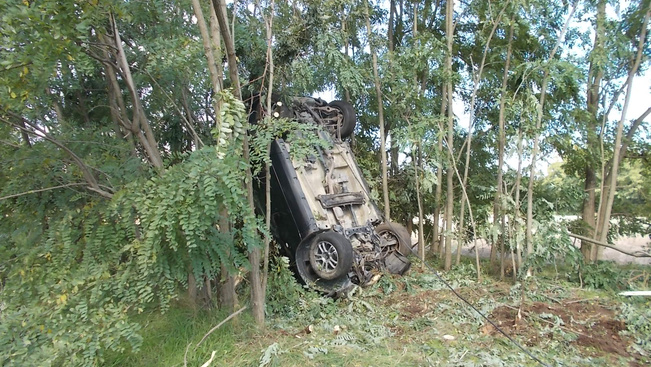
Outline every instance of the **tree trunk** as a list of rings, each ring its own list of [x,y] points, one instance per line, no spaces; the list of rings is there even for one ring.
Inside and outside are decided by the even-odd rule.
[[[221,38],[222,40],[219,24],[214,6],[214,2],[210,2],[213,6],[210,7],[211,12],[210,21],[210,30],[212,46],[212,52],[214,56],[215,63],[215,67],[216,67],[219,85],[218,84],[219,90],[223,89],[223,82],[224,74],[223,76],[222,57],[223,57],[221,45]]]
[[[387,31],[388,49],[390,53],[394,51],[394,15],[396,11],[395,2],[395,0],[390,0],[389,18],[388,22]]]
[[[453,24],[453,12],[454,0],[449,0],[446,4],[446,35],[447,51],[445,65],[445,70],[447,74],[447,79],[446,83],[447,87],[447,133],[448,159],[448,165],[446,173],[447,179],[446,213],[445,252],[444,269],[448,271],[451,267],[452,257],[452,223],[454,208],[454,192],[453,187],[454,177],[454,149],[453,145],[454,141],[454,129],[453,98],[454,94],[452,80],[452,53],[454,25]]]
[[[514,16],[512,16],[508,42],[507,51],[503,75],[501,89],[499,105],[498,130],[498,161],[496,185],[496,190],[493,208],[493,222],[496,226],[498,220],[503,214],[502,206],[503,180],[504,153],[506,141],[505,132],[505,110],[506,94],[511,56],[514,27]],[[494,253],[493,248],[491,248],[491,260],[492,262]],[[499,248],[503,249],[503,240],[500,240],[501,247]]]
[[[188,271],[188,299],[191,304],[192,309],[196,309],[197,305],[197,291],[198,289],[196,279],[193,273],[192,269],[191,267]]]
[[[589,118],[586,129],[587,130],[586,143],[588,157],[584,171],[585,177],[585,181],[584,185],[586,196],[583,201],[582,218],[588,230],[587,237],[594,237],[596,228],[595,215],[596,188],[597,184],[596,177],[596,161],[592,156],[593,152],[597,152],[599,144],[597,134],[597,128],[598,112],[600,100],[600,86],[603,75],[603,71],[600,65],[601,61],[596,62],[596,60],[601,60],[605,55],[605,51],[604,44],[605,40],[606,0],[599,0],[597,6],[594,45],[590,55],[592,59],[589,70],[588,76],[586,101]],[[597,245],[582,242],[581,249],[587,262],[594,262],[596,258]]]
[[[616,184],[622,147],[621,145],[623,132],[623,128],[632,91],[633,79],[640,65],[644,49],[644,43],[646,39],[647,24],[651,15],[651,1],[647,6],[645,17],[641,28],[636,57],[633,65],[628,74],[627,83],[627,91],[621,117],[618,124],[614,147],[614,152],[612,160],[612,167],[609,177],[610,181],[605,183],[602,187],[602,195],[606,196],[608,200],[602,200],[602,208],[600,208],[600,214],[597,224],[597,234],[599,242],[606,243],[612,208],[616,191]]]
[[[518,161],[516,173],[516,178],[514,188],[515,193],[514,204],[514,228],[516,247],[517,267],[519,270],[522,266],[522,246],[519,233],[521,228],[520,221],[521,210],[520,199],[520,189],[522,173],[523,140],[523,134],[521,126],[518,130],[518,134],[517,153]]]
[[[220,76],[218,72],[213,51],[213,46],[214,42],[212,41],[204,15],[199,0],[192,0],[192,5],[200,32],[205,56],[206,57],[209,74],[212,84],[213,89],[216,93],[220,89],[221,83]]]
[[[549,69],[545,69],[537,109],[536,120],[536,124],[530,171],[527,198],[527,212],[526,231],[527,257],[533,252],[533,235],[532,231],[533,223],[533,191],[535,179],[535,170],[537,156],[539,148],[540,131],[542,126],[543,111],[549,75]],[[578,0],[574,4],[563,27],[555,45],[546,62],[552,61],[563,39],[578,4]]]
[[[477,74],[473,76],[474,80],[470,106],[470,113],[467,137],[465,145],[466,147],[466,157],[463,178],[461,184],[464,189],[463,192],[466,192],[465,188],[467,187],[468,173],[469,169],[472,144],[475,105],[477,94],[481,80],[490,44],[493,36],[501,20],[501,18],[508,5],[508,0],[504,5],[494,23],[485,45]],[[459,234],[459,244],[457,247],[457,258],[460,258],[461,243],[465,242],[465,235],[467,232],[464,226],[466,198],[464,197],[461,201],[459,220],[459,226],[458,230]]]
[[[383,102],[381,84],[378,71],[377,53],[372,41],[372,31],[370,23],[369,5],[367,0],[364,3],[366,19],[367,36],[371,53],[375,88],[376,91],[378,107],[379,133],[382,175],[382,186],[384,210],[384,221],[390,221],[390,208],[388,186],[387,157],[386,145],[385,122],[384,124]]]
[[[110,17],[113,30],[113,42],[117,52],[116,59],[122,75],[123,79],[132,98],[133,108],[133,116],[131,126],[131,132],[136,136],[146,152],[149,161],[151,165],[158,169],[163,168],[163,163],[162,158],[158,149],[158,145],[141,102],[140,97],[131,73],[130,67],[127,61],[125,52],[122,46],[120,35],[114,15],[112,13]]]
[[[31,142],[30,141],[28,133],[26,131],[27,129],[25,124],[23,120],[20,120],[19,125],[20,123],[21,128],[19,129],[23,142],[24,143],[26,147],[31,148],[32,146]]]
[[[437,165],[435,196],[434,210],[433,215],[433,232],[431,253],[438,256],[440,252],[440,244],[441,232],[439,224],[440,220],[443,174],[443,126],[442,121],[447,112],[447,85],[444,85],[442,89],[441,109],[440,118],[438,122],[437,147],[437,151],[439,155],[439,161]]]
[[[226,49],[229,68],[229,72],[234,89],[235,94],[241,101],[242,97],[239,80],[238,67],[235,50],[233,37],[229,29],[227,20],[227,12],[225,0],[212,0],[213,4],[223,38]],[[263,328],[265,319],[264,312],[264,295],[262,291],[261,266],[261,259],[260,248],[255,247],[249,250],[249,260],[251,267],[250,277],[251,285],[251,303],[252,313],[257,325]],[[247,165],[246,172],[245,184],[247,191],[247,198],[249,209],[252,213],[255,212],[253,193],[253,187],[252,174],[250,168],[250,163],[248,137],[245,133],[243,140],[243,159]],[[247,125],[245,122],[245,130],[249,130]]]
[[[226,265],[223,264],[232,263],[232,254],[229,252],[225,253],[226,258],[221,260],[222,263],[220,271],[219,294],[221,307],[230,313],[234,312],[238,304],[238,299],[236,289],[235,275],[229,273]],[[220,211],[219,224],[219,231],[222,233],[230,233],[230,228],[229,215],[226,208],[222,208]]]
[[[596,199],[596,177],[594,167],[590,164],[586,164],[585,171],[585,181],[584,186],[586,194],[583,201],[582,215],[582,219],[586,226],[588,231],[587,236],[589,237],[593,237],[595,233],[596,223],[595,217],[596,211],[595,203]],[[593,262],[594,260],[592,252],[595,248],[596,245],[582,241],[581,246],[581,250],[587,262]]]
[[[412,159],[414,166],[414,176],[416,192],[418,209],[418,216],[419,220],[418,225],[418,245],[419,257],[422,262],[423,269],[425,265],[425,252],[424,229],[424,222],[425,220],[420,192],[420,181],[418,171],[418,163],[416,159],[416,154],[412,154]],[[415,147],[418,155],[420,155],[421,147],[420,149],[420,144],[417,143]]]
[[[103,64],[106,78],[107,80],[107,91],[111,116],[116,126],[116,135],[127,138],[132,148],[131,155],[136,156],[138,152],[136,146],[133,134],[131,134],[131,127],[132,123],[129,119],[126,106],[117,78],[117,71],[112,63],[104,62]],[[98,40],[103,43],[109,45],[111,42],[107,36],[101,33],[98,33]],[[107,50],[104,55],[108,60],[111,56],[111,52]]]
[[[272,110],[272,98],[274,77],[273,44],[273,36],[272,32],[273,26],[274,0],[272,0],[270,6],[269,18],[265,20],[267,40],[267,53],[268,75],[269,73],[266,106],[268,123],[270,123],[271,116],[269,114]],[[270,162],[267,160],[265,164],[265,224],[267,233],[271,233],[271,179]],[[266,295],[266,291],[268,274],[269,257],[270,243],[271,239],[265,234],[264,243],[262,286],[262,291],[263,299]],[[271,141],[267,145],[267,151],[266,156],[270,157]]]

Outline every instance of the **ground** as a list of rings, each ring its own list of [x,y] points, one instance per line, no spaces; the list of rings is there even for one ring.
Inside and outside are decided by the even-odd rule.
[[[651,364],[651,359],[641,354],[635,342],[650,336],[640,335],[630,330],[622,314],[622,306],[634,302],[641,311],[649,308],[644,300],[633,300],[617,296],[614,291],[580,289],[578,284],[567,282],[561,274],[539,275],[527,282],[523,298],[522,286],[495,280],[485,273],[481,282],[474,280],[474,269],[467,263],[444,275],[457,292],[476,307],[525,350],[520,349],[454,294],[429,270],[422,270],[417,266],[405,277],[384,276],[374,287],[358,290],[345,299],[334,300],[308,293],[288,302],[281,314],[269,315],[266,330],[261,332],[254,327],[246,314],[234,323],[230,322],[208,337],[196,351],[194,346],[210,328],[227,316],[223,313],[202,311],[193,314],[181,305],[172,309],[163,317],[143,316],[147,322],[143,328],[144,344],[139,354],[107,355],[105,366],[146,365],[184,366],[184,356],[188,366],[201,366],[216,351],[212,366],[534,366],[542,365],[533,358],[549,366],[645,366]],[[649,272],[648,267],[637,270]]]

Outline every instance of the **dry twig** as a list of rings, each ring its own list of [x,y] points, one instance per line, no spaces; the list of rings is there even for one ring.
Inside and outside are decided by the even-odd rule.
[[[247,306],[244,306],[239,310],[233,313],[217,325],[207,332],[194,349],[196,352],[196,350],[205,340],[210,334],[216,330],[225,323],[239,314],[247,308]]]

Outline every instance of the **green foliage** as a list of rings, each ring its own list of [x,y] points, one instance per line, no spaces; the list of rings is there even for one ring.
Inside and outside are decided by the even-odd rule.
[[[625,322],[627,329],[624,333],[634,337],[635,342],[631,347],[634,351],[646,357],[647,361],[651,361],[651,305],[649,301],[637,303],[622,303],[620,311],[620,319]]]
[[[534,252],[525,258],[525,263],[520,270],[520,276],[523,276],[530,267],[540,269],[550,264],[553,265],[558,276],[558,266],[562,264],[567,265],[572,268],[579,269],[583,263],[583,256],[579,249],[572,243],[566,229],[559,227],[555,221],[549,222],[537,222],[535,227],[534,244]]]
[[[0,198],[0,238],[0,365],[89,365],[101,363],[105,349],[121,355],[142,345],[134,313],[168,308],[191,271],[196,278],[212,277],[223,263],[230,271],[247,266],[246,251],[260,245],[261,222],[248,208],[243,183],[247,168],[257,173],[268,160],[267,143],[277,136],[293,140],[292,155],[307,156],[323,141],[314,126],[284,120],[262,121],[252,128],[251,168],[242,158],[247,127],[245,106],[227,91],[212,92],[196,23],[189,3],[169,0],[63,2],[10,0],[0,3]],[[275,90],[301,95],[332,89],[343,99],[348,96],[358,110],[359,124],[352,146],[371,186],[378,187],[380,176],[376,95],[367,48],[371,42],[377,48],[386,126],[392,155],[390,185],[394,217],[411,220],[417,208],[412,154],[419,159],[418,177],[426,216],[435,209],[436,173],[447,168],[444,160],[448,144],[460,157],[471,147],[470,167],[459,159],[457,169],[469,171],[468,194],[478,227],[468,238],[502,239],[509,248],[524,243],[523,221],[515,218],[512,231],[491,223],[496,171],[498,104],[509,32],[513,25],[511,68],[506,86],[506,155],[514,156],[517,132],[524,137],[523,161],[526,167],[534,137],[541,136],[544,155],[554,148],[564,159],[564,173],[554,166],[551,175],[535,183],[535,247],[525,267],[566,266],[592,288],[619,289],[625,276],[610,264],[583,265],[580,255],[552,218],[553,214],[577,214],[584,196],[583,183],[585,166],[599,167],[612,157],[613,122],[603,118],[630,65],[640,31],[646,2],[631,2],[626,8],[606,15],[603,47],[593,47],[593,30],[570,29],[554,60],[545,63],[568,9],[558,2],[536,1],[530,4],[472,2],[456,7],[452,70],[444,70],[445,43],[444,16],[419,2],[406,2],[393,14],[371,3],[372,37],[366,37],[364,2],[348,0],[278,2],[273,10],[266,1],[250,7],[231,6],[241,78],[249,81],[244,93],[259,94],[265,81],[266,44],[263,16],[274,15]],[[271,266],[269,314],[289,314],[319,323],[325,331],[336,321],[355,329],[303,350],[321,364],[331,364],[335,344],[369,349],[392,333],[385,326],[372,323],[379,307],[360,294],[347,304],[306,293],[293,280],[283,260]],[[613,222],[609,236],[644,231],[649,211],[649,166],[643,159],[622,164],[613,212],[625,214]],[[491,41],[474,106],[473,145],[462,146],[467,132],[460,109],[455,106],[455,138],[440,150],[442,83],[452,80],[456,99],[469,105],[478,64],[501,8],[505,9]],[[166,168],[153,171],[135,133],[119,123],[133,119],[138,97]],[[520,356],[500,356],[500,348],[464,360],[464,349],[452,346],[440,355],[462,363],[523,364]],[[114,45],[108,44],[99,35],[115,35],[109,21],[113,15],[137,90],[126,89],[124,70],[115,70]],[[441,290],[435,278],[381,279],[379,286],[389,295],[401,288]],[[602,91],[596,111],[585,111],[583,83],[600,72]],[[83,168],[61,146],[76,154],[102,187],[115,195],[111,200],[100,199],[86,188]],[[550,78],[541,131],[534,128],[543,71],[548,70]],[[34,132],[28,138],[15,126],[24,120],[42,129],[62,145],[56,147]],[[629,156],[645,157],[649,137],[639,133],[629,143]],[[449,274],[456,285],[470,285],[471,266],[460,266]],[[512,195],[502,195],[501,212],[513,213],[518,206]],[[339,318],[348,309],[371,315],[359,321]],[[517,173],[508,169],[504,177],[506,191],[512,193]],[[593,3],[586,3],[580,17],[596,22]],[[421,317],[411,325],[424,330],[434,326],[433,321]],[[461,315],[445,309],[456,318],[455,328],[466,323]],[[579,49],[595,49],[584,58],[572,54]],[[221,102],[220,116],[214,113],[213,100]],[[391,50],[383,32],[392,29]],[[421,344],[415,344],[419,354],[432,352]],[[117,86],[110,83],[108,75],[117,76]],[[232,230],[223,232],[223,219]],[[631,315],[631,324],[643,322]]]
[[[124,351],[123,341],[135,350],[140,346],[139,326],[128,319],[128,311],[132,308],[139,309],[159,296],[165,298],[165,294],[154,294],[156,281],[148,277],[152,270],[148,262],[139,263],[129,257],[141,254],[123,248],[125,244],[135,240],[132,229],[125,227],[125,223],[117,219],[121,213],[112,210],[104,203],[95,202],[77,211],[69,211],[59,218],[53,218],[39,236],[32,236],[30,246],[24,246],[26,238],[16,233],[8,237],[3,258],[12,259],[2,271],[4,282],[0,300],[7,307],[0,315],[2,332],[0,358],[4,365],[39,365],[46,364],[91,365],[97,363],[105,349]]]
[[[258,230],[260,223],[248,207],[242,178],[247,167],[241,157],[243,135],[235,128],[227,144],[220,146],[225,156],[218,160],[216,147],[206,147],[185,156],[183,161],[150,178],[139,178],[125,185],[109,201],[67,192],[59,198],[47,191],[40,195],[18,197],[9,201],[1,201],[3,246],[0,251],[3,261],[0,274],[3,286],[0,293],[0,302],[5,308],[0,315],[0,359],[3,365],[95,365],[101,361],[106,350],[122,352],[128,347],[136,351],[142,342],[138,326],[129,316],[149,308],[166,310],[171,300],[177,297],[179,284],[186,285],[188,273],[192,272],[196,278],[214,277],[222,264],[232,271],[247,264],[246,254],[248,249],[261,246]],[[27,175],[50,170],[53,180],[67,173],[75,176],[75,169],[52,170],[59,162],[33,159],[42,143],[26,150],[23,165],[15,166],[11,175],[1,175],[0,179],[7,183],[2,193],[9,193],[26,184]],[[234,127],[242,125],[243,105],[224,103],[224,121]],[[228,215],[227,220],[237,225],[229,232],[219,231],[222,210]],[[115,169],[124,179],[129,174]]]
[[[267,313],[272,316],[291,318],[293,316],[297,316],[298,312],[298,306],[305,297],[307,292],[301,285],[297,283],[296,278],[289,267],[289,259],[285,257],[276,256],[270,264],[268,276],[268,288],[266,302],[265,304]]]
[[[612,291],[622,290],[627,288],[626,279],[626,272],[623,271],[611,261],[599,261],[593,264],[586,264],[582,266],[580,270],[581,274],[581,279],[584,286],[590,289],[602,289]]]
[[[548,202],[553,204],[553,213],[557,215],[571,215],[580,211],[585,194],[582,186],[582,182],[576,177],[566,174],[561,168],[561,163],[551,163],[548,169],[548,173],[538,184],[536,188],[536,199],[539,200],[543,198]]]

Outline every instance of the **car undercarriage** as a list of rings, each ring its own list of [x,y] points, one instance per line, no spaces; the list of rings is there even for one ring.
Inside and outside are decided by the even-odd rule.
[[[272,208],[271,225],[272,233],[282,252],[289,257],[299,280],[315,289],[332,294],[345,291],[355,285],[365,286],[376,282],[384,271],[401,275],[409,269],[410,262],[406,255],[410,252],[411,239],[406,229],[397,223],[386,222],[370,195],[370,191],[349,145],[344,139],[353,133],[356,120],[354,109],[349,103],[342,101],[327,103],[319,99],[294,97],[286,103],[276,102],[274,116],[291,119],[303,123],[319,125],[318,138],[328,142],[328,148],[315,147],[313,155],[292,158],[292,140],[279,138],[271,142],[271,196]]]

